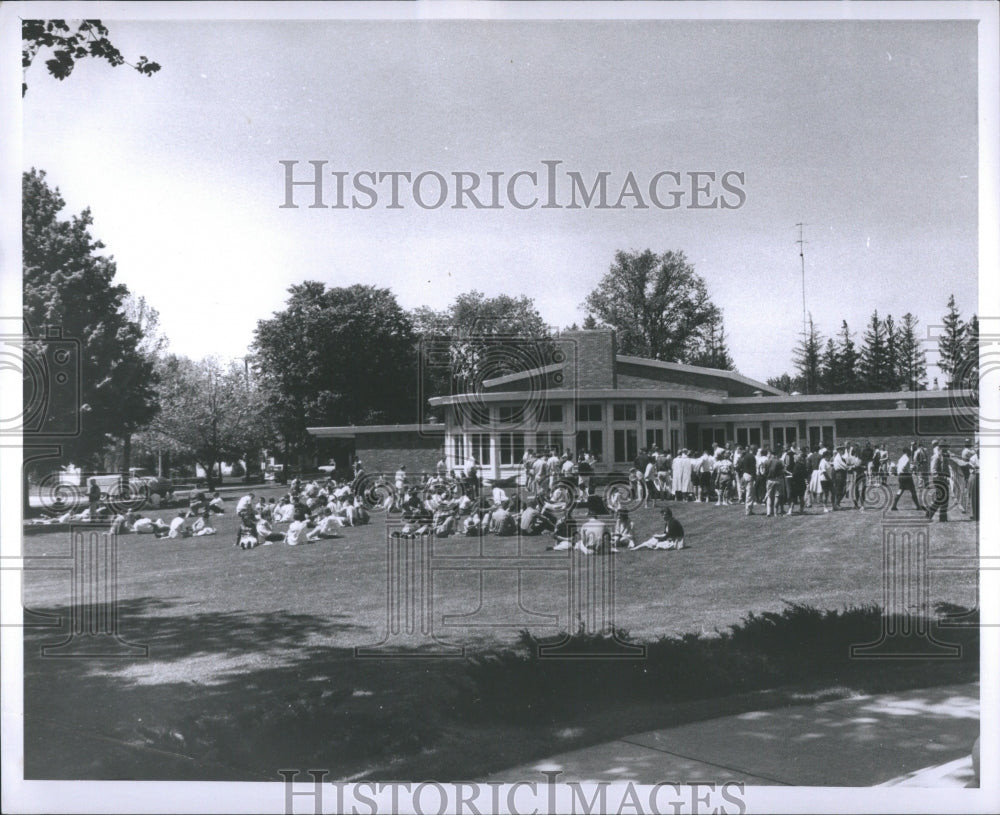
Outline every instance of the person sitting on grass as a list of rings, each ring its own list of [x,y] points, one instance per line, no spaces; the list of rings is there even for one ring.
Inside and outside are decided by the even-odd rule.
[[[223,514],[225,511],[224,506],[224,502],[219,492],[215,491],[207,506],[207,510],[212,513],[219,514]]]
[[[435,514],[433,522],[433,528],[435,536],[439,538],[445,538],[454,534],[457,528],[457,509],[448,505],[442,505]]]
[[[528,499],[526,506],[519,516],[519,528],[521,534],[529,536],[536,535],[546,530],[550,530],[554,529],[554,525],[550,519],[539,510],[537,499],[533,497]]]
[[[664,520],[664,532],[653,536],[642,543],[629,547],[630,550],[647,549],[679,550],[685,548],[684,533],[683,527],[673,515],[670,509],[665,509],[662,513]]]
[[[192,536],[207,536],[216,534],[216,530],[207,524],[204,518],[196,518],[191,527],[192,532]]]
[[[320,539],[333,539],[341,537],[336,533],[335,529],[343,526],[343,522],[328,508],[320,509],[320,515],[314,528],[307,533],[307,540],[312,541]]]
[[[621,509],[615,512],[615,523],[611,533],[611,544],[613,549],[624,548],[633,548],[635,545],[635,538],[634,525],[627,510]]]
[[[138,534],[153,534],[157,537],[164,537],[169,531],[169,525],[161,519],[152,519],[141,516],[139,516],[133,525],[133,530]]]
[[[276,542],[284,540],[285,536],[282,532],[274,532],[270,520],[262,516],[256,522],[255,528],[256,538],[258,545],[271,545]]]
[[[552,546],[546,548],[557,551],[563,551],[573,548],[578,528],[578,523],[572,516],[572,505],[569,505],[563,512],[562,516],[556,523],[552,534],[556,543]]]
[[[308,536],[309,530],[309,525],[304,519],[292,521],[285,535],[285,541],[289,546],[293,546],[309,542]]]
[[[579,543],[575,548],[588,554],[603,554],[609,551],[618,551],[611,548],[611,535],[604,521],[600,520],[594,510],[588,510],[587,520],[580,526],[579,535]]]
[[[157,533],[157,538],[166,537],[172,539],[185,538],[190,537],[192,533],[191,528],[186,524],[187,512],[183,509],[178,511],[177,515],[171,522],[168,531],[164,534]]]
[[[498,536],[506,536],[515,535],[517,528],[514,517],[511,513],[509,508],[510,504],[509,500],[503,499],[493,512],[490,521],[489,528],[492,533]]]

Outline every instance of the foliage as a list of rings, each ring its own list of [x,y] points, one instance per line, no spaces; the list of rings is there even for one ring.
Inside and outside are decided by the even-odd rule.
[[[514,297],[504,294],[488,298],[484,293],[474,290],[458,296],[448,308],[439,312],[422,306],[411,314],[418,338],[422,396],[426,397],[464,392],[478,392],[485,380],[542,366],[551,362],[554,350],[550,330],[530,298],[526,296]]]
[[[673,362],[690,363],[694,360],[719,363],[716,367],[732,366],[732,360],[726,347],[721,311],[712,303],[704,280],[696,274],[683,252],[668,251],[658,256],[648,249],[642,252],[617,251],[613,265],[583,303],[589,317],[617,329],[620,353]]]
[[[810,313],[808,324],[808,334],[801,339],[799,345],[793,352],[793,357],[798,373],[796,389],[806,394],[816,394],[821,392],[821,377],[822,373],[821,360],[823,343],[822,338],[812,319]]]
[[[58,190],[49,187],[42,171],[31,170],[23,175],[23,316],[34,338],[26,343],[25,353],[41,360],[59,343],[69,340],[79,343],[79,399],[53,398],[47,406],[47,426],[32,436],[32,444],[61,443],[64,459],[85,466],[94,462],[112,438],[122,438],[148,423],[158,411],[155,371],[143,350],[144,328],[127,314],[128,289],[114,282],[117,267],[113,259],[101,252],[105,245],[90,235],[92,219],[89,209],[65,221],[58,217],[65,204]],[[48,436],[46,432],[74,426],[79,418],[80,432],[72,436]],[[29,403],[35,383],[25,380],[25,402]],[[50,337],[51,332],[60,332],[60,338]]]
[[[966,326],[963,347],[963,356],[957,378],[959,387],[976,391],[978,399],[979,381],[979,324],[977,315],[973,314]]]
[[[887,623],[881,608],[871,605],[826,611],[790,602],[782,612],[749,613],[741,623],[715,635],[687,634],[680,637],[663,637],[645,646],[645,658],[624,658],[623,645],[636,644],[625,630],[607,631],[539,638],[523,630],[518,648],[488,653],[470,661],[468,671],[476,687],[476,708],[483,717],[536,720],[541,716],[555,721],[572,716],[592,701],[595,688],[613,689],[615,696],[632,703],[643,701],[676,701],[702,699],[820,679],[843,681],[863,677],[865,673],[880,670],[879,660],[858,660],[851,658],[851,646],[878,641]],[[940,640],[962,644],[961,662],[968,675],[974,675],[978,661],[978,632],[973,626],[935,631]],[[543,649],[558,644],[575,655],[575,659],[557,659]],[[939,610],[939,617],[954,616],[956,607]],[[902,621],[896,620],[896,630],[903,630]],[[587,670],[579,670],[584,659]]]
[[[175,460],[188,458],[201,466],[209,476],[209,487],[214,466],[223,461],[254,460],[270,439],[264,400],[242,364],[233,361],[226,365],[211,357],[197,362],[185,357],[170,355],[159,362],[161,412],[140,441],[144,446],[158,448],[173,454]]]
[[[944,375],[946,388],[959,387],[958,380],[966,350],[965,336],[966,332],[966,327],[960,316],[955,300],[954,295],[950,295],[947,304],[947,312],[943,319],[943,330],[938,339],[939,358],[938,365]]]
[[[877,392],[887,390],[886,385],[889,371],[886,355],[886,327],[879,317],[876,309],[872,315],[863,337],[863,342],[858,360],[859,390],[867,392]]]
[[[301,449],[307,442],[306,427],[314,425],[372,424],[416,421],[417,409],[415,338],[411,318],[403,311],[390,290],[363,285],[326,289],[322,282],[308,281],[290,287],[286,308],[269,319],[259,320],[252,345],[254,366],[269,409],[279,431],[288,444]]]
[[[134,64],[128,62],[108,38],[109,32],[99,19],[86,19],[77,21],[74,29],[62,19],[41,20],[30,19],[22,21],[22,68],[26,72],[41,51],[51,48],[51,57],[44,62],[49,74],[61,81],[70,75],[78,60],[89,58],[103,59],[114,68],[125,63],[142,75],[149,76],[159,71],[161,66],[142,55]],[[22,82],[22,96],[27,93],[27,82]]]
[[[901,387],[911,391],[921,390],[927,388],[927,374],[925,353],[917,337],[917,331],[918,319],[908,312],[903,316],[897,332],[897,376]]]

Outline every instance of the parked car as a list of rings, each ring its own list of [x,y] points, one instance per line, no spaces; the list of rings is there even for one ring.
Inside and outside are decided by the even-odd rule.
[[[171,479],[158,476],[143,468],[130,468],[128,477],[130,493],[144,497],[155,494],[164,499],[173,492],[174,486]],[[102,491],[102,498],[114,498],[123,496],[125,477],[120,473],[112,474],[97,474],[86,476],[83,485],[85,489],[92,477],[96,480]]]

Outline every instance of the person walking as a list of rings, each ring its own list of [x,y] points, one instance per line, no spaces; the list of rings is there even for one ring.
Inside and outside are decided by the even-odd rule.
[[[898,511],[898,502],[903,493],[908,491],[917,510],[923,510],[917,494],[913,477],[912,464],[913,444],[903,452],[897,463],[898,490],[890,508],[893,511]]]

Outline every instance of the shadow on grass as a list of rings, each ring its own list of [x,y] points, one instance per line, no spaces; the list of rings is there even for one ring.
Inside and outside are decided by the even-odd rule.
[[[72,621],[67,607],[34,608],[32,617],[62,618],[62,626],[24,629],[25,757],[26,778],[277,780],[280,767],[323,767],[345,772],[416,751],[433,739],[448,708],[446,671],[461,670],[453,661],[355,659],[353,649],[329,647],[327,638],[349,631],[366,640],[372,632],[344,621],[349,615],[316,616],[278,611],[272,613],[206,612],[168,600],[145,598],[119,603],[120,636],[130,644],[148,647],[148,657],[45,656],[43,649],[65,643]],[[85,652],[93,638],[80,634],[59,652],[71,651],[77,641]]]
[[[885,622],[878,607],[868,606],[830,613],[793,605],[780,614],[749,615],[742,623],[714,636],[665,637],[647,644],[644,659],[606,659],[609,650],[620,650],[608,634],[570,637],[573,652],[585,656],[570,660],[539,657],[541,640],[525,632],[518,648],[483,651],[468,659],[356,659],[353,648],[331,647],[329,638],[346,633],[361,643],[371,639],[371,630],[348,622],[349,615],[203,611],[196,603],[144,598],[120,602],[117,612],[123,639],[148,649],[147,656],[123,658],[44,656],[43,649],[66,640],[72,618],[67,607],[34,608],[31,620],[61,618],[62,626],[24,629],[25,771],[28,779],[277,780],[279,768],[328,768],[332,779],[370,775],[375,767],[394,768],[420,779],[434,766],[458,778],[498,761],[494,733],[505,727],[516,745],[550,727],[640,705],[681,703],[792,685],[851,683],[876,690],[970,681],[978,670],[978,628],[938,631],[944,641],[962,643],[961,658],[945,660],[855,660],[849,646],[877,640]],[[616,735],[645,730],[622,716]],[[557,747],[548,735],[536,743],[540,755]],[[617,641],[628,641],[627,632],[617,632]],[[440,762],[431,755],[441,747]]]

